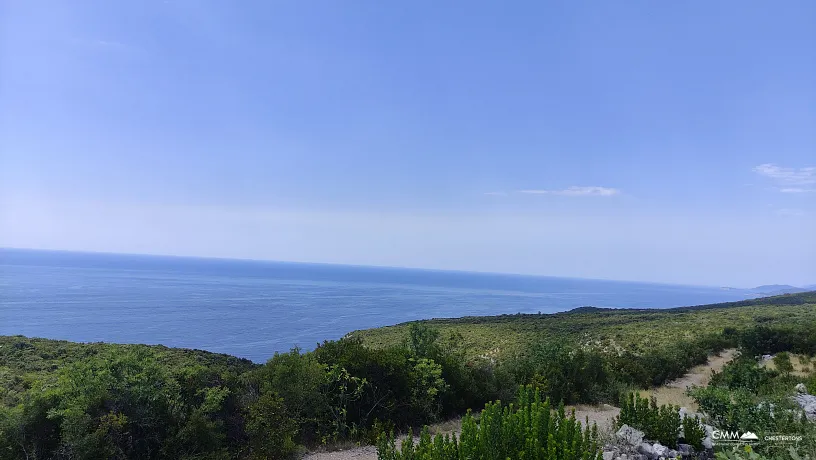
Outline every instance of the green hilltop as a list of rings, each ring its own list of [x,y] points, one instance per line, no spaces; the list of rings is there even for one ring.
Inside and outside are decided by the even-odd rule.
[[[468,351],[468,358],[485,357],[497,359],[525,353],[533,343],[557,340],[580,346],[608,350],[625,350],[636,353],[682,339],[689,339],[708,334],[718,334],[726,330],[744,330],[758,325],[777,326],[804,324],[816,324],[816,291],[812,291],[742,301],[665,309],[617,309],[590,307],[582,307],[566,312],[551,314],[524,314],[425,320],[417,322],[439,330],[443,336],[454,334],[462,339]],[[349,336],[361,339],[367,346],[378,348],[391,346],[403,341],[411,322],[396,325],[352,332]]]

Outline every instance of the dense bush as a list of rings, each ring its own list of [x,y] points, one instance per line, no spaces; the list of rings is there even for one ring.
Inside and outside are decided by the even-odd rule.
[[[516,382],[523,384],[531,384],[555,401],[562,401],[566,403],[583,402],[596,402],[601,399],[609,382],[603,357],[598,353],[566,347],[563,343],[538,343],[527,357],[510,361],[506,366]]]
[[[27,394],[22,404],[3,415],[0,433],[0,458],[148,458],[187,458],[198,456],[213,458],[228,458],[231,449],[239,444],[240,422],[235,416],[238,410],[234,389],[237,382],[228,375],[220,375],[205,367],[193,365],[176,369],[160,365],[145,348],[133,348],[117,354],[102,354],[67,366],[59,371],[57,381],[51,384],[37,383]]]
[[[647,439],[656,441],[665,446],[676,447],[678,438],[681,428],[681,420],[678,407],[670,405],[658,405],[655,398],[644,398],[636,393],[629,393],[621,402],[621,410],[619,415],[615,420],[615,425],[619,427],[625,424],[643,431]]]
[[[742,349],[750,355],[773,354],[786,351],[808,355],[816,355],[816,324],[809,322],[807,323],[770,326],[759,325],[748,329],[741,333],[739,342]]]
[[[802,377],[795,376],[788,372],[769,371],[759,366],[756,360],[743,355],[730,363],[719,373],[714,374],[708,386],[704,388],[693,388],[689,392],[706,415],[710,424],[722,430],[731,431],[753,431],[762,438],[765,434],[782,433],[789,435],[801,435],[803,440],[796,445],[793,453],[816,452],[816,426],[811,422],[804,420],[800,409],[790,399],[795,384],[802,381]],[[762,443],[756,446],[757,450],[771,458],[796,458],[786,446]],[[804,380],[816,378],[815,372]]]
[[[763,368],[758,366],[756,360],[743,354],[737,357],[733,360],[719,372],[712,373],[711,379],[709,385],[714,386],[723,387],[734,390],[741,389],[753,392],[758,391],[760,387],[768,384],[773,374]]]
[[[788,352],[779,352],[773,359],[776,370],[784,374],[788,374],[792,372],[794,368]]]
[[[553,410],[548,399],[543,401],[538,391],[529,386],[520,389],[516,404],[504,406],[498,401],[486,404],[477,423],[469,411],[463,419],[461,434],[458,438],[438,435],[432,440],[426,426],[422,431],[419,442],[415,445],[410,435],[402,444],[401,450],[396,448],[394,435],[381,435],[377,448],[379,460],[447,460],[470,459],[580,460],[601,459],[596,425],[585,428],[575,419],[573,414],[566,415],[562,404],[557,410]]]
[[[687,415],[682,418],[681,427],[681,436],[685,443],[691,445],[696,449],[701,450],[703,447],[703,441],[707,434],[704,426],[698,417]]]

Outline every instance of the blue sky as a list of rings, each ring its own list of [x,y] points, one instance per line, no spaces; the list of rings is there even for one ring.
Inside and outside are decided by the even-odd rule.
[[[737,286],[771,283],[816,284],[816,10],[813,1],[627,2],[390,2],[353,0],[348,2],[206,1],[11,1],[0,4],[0,246],[228,257],[471,270]]]

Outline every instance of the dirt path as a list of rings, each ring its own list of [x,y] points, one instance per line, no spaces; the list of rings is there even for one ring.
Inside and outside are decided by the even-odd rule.
[[[687,408],[692,411],[698,410],[692,399],[685,395],[685,391],[688,387],[696,385],[701,386],[707,385],[712,371],[720,371],[735,355],[736,350],[731,349],[710,357],[708,363],[694,367],[681,378],[653,390],[645,390],[640,393],[645,396],[654,395],[660,404],[672,404]],[[568,409],[575,409],[576,419],[582,422],[588,418],[590,423],[596,423],[601,433],[611,434],[613,418],[619,414],[620,408],[604,404],[600,406],[581,405],[569,406]],[[376,450],[375,446],[361,446],[340,450],[307,453],[303,460],[377,460]],[[432,434],[459,434],[460,423],[457,419],[429,427]]]
[[[679,379],[675,380],[655,389],[641,391],[641,396],[655,396],[659,404],[671,404],[686,408],[693,412],[700,410],[693,399],[685,394],[687,388],[694,386],[706,386],[710,380],[712,371],[721,371],[725,365],[735,357],[736,349],[728,349],[717,355],[709,357],[708,363],[693,367],[689,372]]]

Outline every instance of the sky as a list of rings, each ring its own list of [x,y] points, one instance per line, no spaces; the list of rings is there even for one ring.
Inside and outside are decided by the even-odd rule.
[[[121,0],[0,0],[0,246],[13,247],[377,265],[747,287],[765,283],[816,284],[816,3],[809,0],[688,2],[414,1]]]

